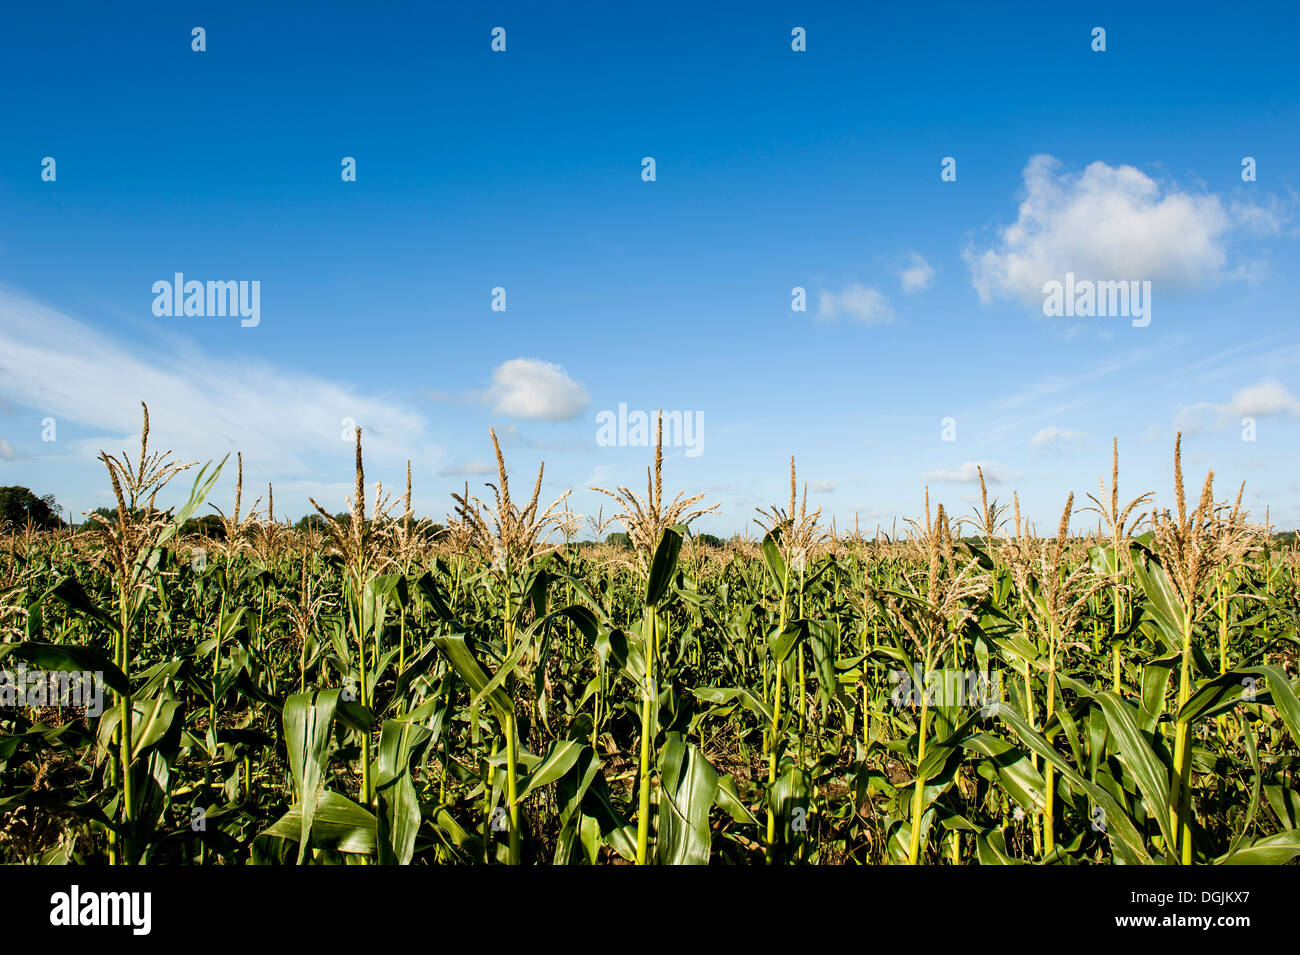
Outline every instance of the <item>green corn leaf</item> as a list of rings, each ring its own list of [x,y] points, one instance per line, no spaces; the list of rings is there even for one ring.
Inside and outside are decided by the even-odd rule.
[[[675,525],[665,529],[656,547],[651,564],[644,606],[655,607],[660,603],[668,592],[677,564],[685,530],[681,525]]]
[[[708,865],[711,849],[711,833],[709,825],[709,813],[716,795],[718,784],[716,771],[695,745],[687,742],[678,733],[669,733],[661,756],[660,769],[662,785],[659,796],[659,819],[656,855],[659,864],[680,865]]]
[[[282,717],[290,766],[296,789],[299,830],[294,836],[299,845],[298,860],[301,865],[311,844],[311,835],[329,758],[331,728],[339,698],[339,690],[324,690],[293,694],[285,701]]]
[[[1106,691],[1097,695],[1097,700],[1106,717],[1109,734],[1118,743],[1125,765],[1136,781],[1148,816],[1156,819],[1168,845],[1173,843],[1169,820],[1173,807],[1170,791],[1172,768],[1164,764],[1144,736],[1137,723],[1135,711],[1112,691]]]

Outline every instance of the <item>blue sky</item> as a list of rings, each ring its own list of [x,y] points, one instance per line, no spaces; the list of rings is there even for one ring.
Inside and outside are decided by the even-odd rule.
[[[304,514],[308,495],[340,510],[352,476],[344,418],[364,427],[369,477],[396,488],[412,459],[417,510],[441,518],[463,481],[481,486],[494,425],[520,485],[546,460],[549,496],[573,487],[572,508],[591,514],[603,500],[589,486],[642,485],[650,449],[598,445],[596,415],[619,407],[703,412],[702,454],[667,449],[666,484],[723,505],[698,528],[728,534],[786,495],[790,454],[826,518],[868,529],[920,511],[923,486],[958,514],[978,499],[977,463],[1005,501],[1015,488],[1033,519],[1053,527],[1067,494],[1095,491],[1118,435],[1124,497],[1151,490],[1171,502],[1173,433],[1181,428],[1191,484],[1213,466],[1223,498],[1245,479],[1250,510],[1288,527],[1300,522],[1300,325],[1296,324],[1300,82],[1293,60],[1300,14],[1292,3],[1233,10],[1184,4],[994,5],[712,5],[494,4],[468,10],[421,5],[136,5],[128,11],[59,3],[6,10],[0,40],[0,384],[0,482],[52,493],[77,514],[110,498],[97,449],[133,449],[141,399],[149,401],[155,440],[194,460],[244,451],[246,485],[275,482],[278,514]],[[1041,286],[1067,272],[1101,281],[1151,281],[1151,320],[1044,317]],[[259,281],[261,320],[154,315],[152,285],[179,272],[191,279]],[[342,157],[356,158],[357,181],[341,181]],[[942,158],[956,159],[957,181],[941,181]],[[806,289],[807,311],[791,311],[792,288]],[[806,29],[807,50],[791,50],[792,28]],[[206,29],[206,51],[190,49],[194,26]],[[1255,158],[1256,181],[1242,181],[1242,157]],[[1095,26],[1106,28],[1106,51],[1091,50]],[[228,507],[233,467],[214,496]],[[491,51],[496,26],[506,29],[506,52]],[[491,309],[493,288],[506,289],[506,311]],[[56,180],[42,181],[43,158],[56,159]],[[655,182],[642,181],[645,156],[655,157]],[[943,441],[942,419],[954,418],[957,440]],[[42,441],[44,419],[56,420],[56,441]]]

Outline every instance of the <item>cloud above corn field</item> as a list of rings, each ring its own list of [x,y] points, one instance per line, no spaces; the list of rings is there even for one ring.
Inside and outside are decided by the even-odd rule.
[[[986,484],[1002,484],[1015,480],[1018,475],[999,463],[991,461],[967,461],[955,469],[943,469],[927,471],[922,478],[928,482],[979,484],[981,469]]]
[[[424,416],[399,401],[362,393],[353,386],[243,355],[217,356],[159,333],[139,332],[131,340],[99,331],[73,316],[7,290],[0,290],[0,398],[57,424],[57,439],[45,446],[49,452],[92,463],[99,450],[138,447],[142,399],[150,407],[151,443],[172,449],[186,460],[205,460],[242,450],[248,476],[266,474],[278,481],[312,482],[324,462],[345,466],[352,456],[352,428],[362,426],[367,462],[382,466],[402,465],[408,458],[430,465],[441,457]]]
[[[1221,277],[1229,258],[1228,242],[1235,232],[1277,233],[1286,219],[1285,207],[1223,201],[1219,196],[1159,182],[1134,166],[1092,162],[1082,172],[1071,173],[1052,155],[1035,155],[1023,170],[1024,193],[1015,222],[1000,229],[996,243],[982,250],[971,244],[963,253],[981,302],[1010,298],[1037,305],[1043,301],[1044,284],[1072,273],[1080,280],[1101,281],[1137,279],[1150,281],[1161,293],[1191,289]],[[1251,267],[1237,267],[1244,277]]]
[[[437,473],[439,476],[462,477],[479,476],[493,474],[495,470],[494,466],[488,462],[477,460],[470,460],[459,466],[450,465],[439,469]]]
[[[911,294],[925,290],[932,282],[935,272],[933,267],[920,253],[910,252],[908,258],[908,265],[901,270],[899,276],[901,285],[904,292]]]
[[[896,316],[888,298],[875,288],[866,287],[856,282],[850,282],[837,293],[832,291],[821,291],[819,299],[818,318],[822,320],[835,320],[842,316],[867,325],[891,323]]]
[[[504,362],[493,371],[491,388],[486,394],[486,400],[495,413],[525,419],[549,421],[567,421],[579,417],[590,404],[590,398],[585,388],[575,380],[559,365],[538,359],[516,358]]]
[[[1220,430],[1240,425],[1243,418],[1265,418],[1282,415],[1294,418],[1300,417],[1300,399],[1279,381],[1270,380],[1256,383],[1234,392],[1228,400],[1222,403],[1200,402],[1180,408],[1175,418],[1175,428],[1191,434],[1209,430]]]
[[[1082,431],[1063,428],[1056,426],[1051,426],[1038,430],[1030,440],[1030,447],[1037,450],[1054,450],[1058,451],[1070,446],[1078,446],[1085,436]]]

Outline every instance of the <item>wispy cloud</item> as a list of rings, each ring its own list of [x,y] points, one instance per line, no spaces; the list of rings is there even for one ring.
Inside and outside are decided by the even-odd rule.
[[[401,466],[408,458],[431,467],[442,454],[431,441],[426,418],[400,402],[363,393],[350,385],[253,359],[216,357],[184,342],[160,348],[156,342],[132,346],[116,341],[76,318],[6,289],[0,289],[0,398],[54,418],[60,426],[58,447],[89,463],[101,448],[129,447],[138,440],[142,400],[149,404],[152,446],[172,449],[184,459],[205,460],[238,450],[261,471],[286,482],[303,481],[307,487],[325,487],[315,480],[323,469],[350,460],[351,423],[362,426],[367,460],[381,466]],[[67,423],[75,423],[86,437],[65,440]]]
[[[1213,429],[1223,429],[1237,424],[1245,417],[1261,418],[1282,415],[1300,418],[1300,400],[1279,381],[1263,381],[1238,390],[1224,403],[1201,402],[1180,408],[1175,419],[1175,428],[1190,433]]]
[[[1001,464],[991,461],[968,462],[962,463],[959,468],[948,470],[934,470],[924,473],[923,479],[930,482],[967,483],[975,484],[979,482],[980,471],[982,470],[986,484],[997,484],[1006,483],[1015,479],[1017,475]]]
[[[1068,375],[1053,373],[1005,398],[998,399],[993,406],[995,410],[1008,411],[1023,406],[1038,406],[1047,398],[1080,389],[1084,386],[1127,370],[1178,346],[1178,341],[1172,341],[1155,348],[1135,348],[1127,351],[1119,357],[1097,362],[1078,374]]]
[[[1055,426],[1051,426],[1038,430],[1030,440],[1030,447],[1037,450],[1048,450],[1059,451],[1071,446],[1076,446],[1080,444],[1085,436],[1083,431],[1066,429]]]
[[[903,291],[910,294],[925,290],[930,284],[936,271],[919,253],[911,252],[908,257],[908,265],[901,270],[899,278]]]
[[[447,477],[465,477],[491,474],[495,472],[495,467],[487,461],[470,460],[459,466],[446,466],[438,470],[438,476]]]
[[[832,320],[845,316],[864,324],[884,324],[894,321],[896,316],[887,298],[878,290],[853,282],[843,287],[840,292],[822,291],[819,297],[818,319]]]

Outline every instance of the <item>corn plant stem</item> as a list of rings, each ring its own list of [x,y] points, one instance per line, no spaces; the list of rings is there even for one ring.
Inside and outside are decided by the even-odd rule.
[[[797,668],[798,672],[799,737],[799,764],[802,769],[804,762],[804,741],[807,729],[806,708],[805,663],[804,644],[800,643],[798,650]],[[801,565],[800,571],[799,592],[799,618],[804,620],[804,569]]]
[[[1031,664],[1027,659],[1024,663],[1023,677],[1025,689],[1026,711],[1026,719],[1031,726],[1035,726],[1036,714],[1033,689]],[[1035,814],[1031,817],[1030,827],[1031,831],[1034,855],[1040,858],[1042,854],[1042,846],[1039,815]],[[1037,771],[1039,764],[1037,754],[1031,754],[1031,766]],[[1025,632],[1022,620],[1021,630],[1022,636]]]
[[[352,595],[357,642],[359,683],[358,700],[362,708],[369,707],[369,695],[367,689],[366,645],[364,627],[363,595],[358,587],[354,587]],[[361,789],[361,802],[368,807],[372,805],[374,797],[372,786],[370,758],[370,733],[362,733],[360,741],[362,778]]]
[[[508,694],[512,708],[505,721],[507,802],[509,807],[508,862],[512,865],[519,865],[521,858],[521,839],[517,784],[518,742],[517,737],[516,716],[513,709],[513,677],[507,680]],[[507,658],[513,653],[515,628],[512,603],[507,585],[504,626]]]
[[[493,844],[491,812],[492,793],[495,782],[495,770],[489,760],[497,754],[499,745],[494,736],[489,757],[484,763],[485,770],[483,780],[484,789],[483,802],[483,834],[484,864],[490,864],[493,860]]]
[[[220,598],[216,626],[216,640],[213,654],[212,677],[215,685],[218,675],[222,633],[222,621],[224,616],[225,592],[223,587]],[[214,697],[209,706],[209,725],[215,741],[217,728],[216,701]]]
[[[1044,857],[1051,853],[1055,845],[1055,771],[1051,763],[1044,766],[1045,789],[1043,848]],[[1055,709],[1056,681],[1056,622],[1052,621],[1049,627],[1049,659],[1047,689],[1044,724],[1044,731],[1049,726],[1054,715]]]
[[[1122,692],[1122,652],[1118,640],[1118,636],[1122,630],[1123,622],[1123,610],[1121,592],[1117,582],[1113,589],[1113,635],[1116,640],[1112,647],[1113,659],[1113,691],[1119,696]],[[1118,565],[1118,551],[1116,551],[1116,560]]]
[[[1219,628],[1219,672],[1221,677],[1228,672],[1228,629],[1230,610],[1230,595],[1225,594],[1225,588],[1227,584],[1226,575],[1220,574],[1217,580]],[[1227,715],[1221,714],[1216,721],[1221,737],[1226,738],[1228,730]]]
[[[798,668],[800,668],[800,764],[803,760],[803,734],[807,728],[807,722],[806,703],[807,697],[803,688],[803,644],[800,642],[800,660],[798,660]],[[800,620],[803,620],[803,567],[800,567]]]
[[[643,707],[641,717],[641,726],[636,864],[643,865],[647,863],[650,804],[650,759],[652,743],[653,725],[655,720],[654,707],[657,703],[658,691],[656,681],[655,661],[656,645],[656,614],[654,608],[646,608],[646,638],[645,645],[646,667]]]
[[[600,724],[600,702],[604,676],[598,655],[596,659],[595,690],[593,702],[591,745],[594,752],[597,747],[599,722]]]
[[[1229,608],[1227,598],[1224,593],[1225,583],[1224,579],[1221,575],[1217,583],[1219,627],[1219,675],[1225,675],[1228,669],[1227,646]]]
[[[128,833],[122,840],[121,853],[117,860],[118,864],[130,864],[132,860],[132,848],[130,830],[134,823],[133,794],[131,767],[132,762],[131,753],[133,707],[130,686],[130,650],[129,641],[130,619],[128,596],[124,587],[119,594],[120,655],[118,666],[124,676],[125,690],[120,696],[119,752],[122,778],[122,791],[123,797],[122,818]]]
[[[517,790],[517,766],[518,747],[515,717],[513,712],[505,719],[505,726],[507,769],[506,777],[507,789],[507,799],[509,807],[508,859],[509,865],[519,865],[521,857],[521,841],[519,825],[519,810]]]
[[[1171,827],[1174,833],[1175,844],[1173,849],[1185,866],[1192,863],[1192,854],[1190,820],[1190,772],[1191,764],[1189,748],[1190,724],[1185,720],[1178,720],[1176,724],[1173,779],[1171,786]],[[1185,617],[1183,628],[1184,645],[1182,653],[1180,682],[1176,706],[1180,711],[1191,695],[1192,620],[1189,612]]]
[[[865,680],[862,682],[862,708],[863,712],[862,735],[862,745],[864,752],[869,745],[870,738],[869,735],[869,688]]]
[[[924,790],[926,781],[920,770],[926,756],[926,742],[929,720],[929,695],[922,686],[922,704],[918,735],[917,768],[911,811],[911,827],[909,836],[908,865],[917,865],[919,857],[921,820],[924,810]],[[927,648],[923,673],[928,674],[931,666],[930,654]]]
[[[773,864],[776,838],[776,820],[771,797],[775,788],[777,765],[778,744],[780,731],[783,689],[783,662],[774,658],[775,677],[773,699],[773,719],[768,741],[768,765],[766,831],[766,861]],[[789,574],[787,565],[783,579],[779,619],[778,635],[783,632],[786,623]]]

